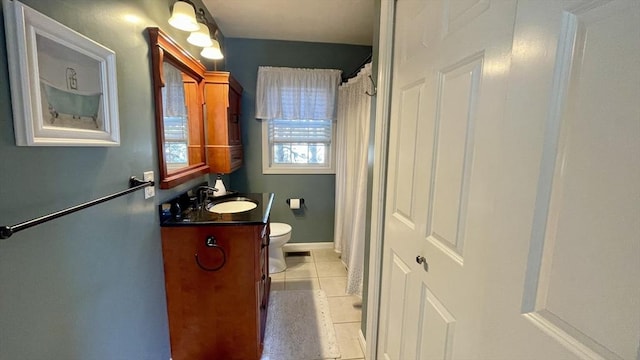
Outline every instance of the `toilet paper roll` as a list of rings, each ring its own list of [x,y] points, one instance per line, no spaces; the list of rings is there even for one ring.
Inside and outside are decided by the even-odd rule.
[[[296,198],[291,198],[289,202],[290,209],[300,209],[300,199]]]

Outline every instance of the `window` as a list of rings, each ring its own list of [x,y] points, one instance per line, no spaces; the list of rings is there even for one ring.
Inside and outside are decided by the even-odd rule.
[[[332,142],[335,132],[332,120],[291,120],[273,119],[263,121],[263,157],[264,162],[263,167],[263,173],[335,173],[334,156],[332,149]]]
[[[335,152],[332,145],[335,134],[336,97],[340,78],[340,70],[302,69],[260,67],[258,77],[256,117],[262,119],[263,174],[324,173],[335,174]]]
[[[164,119],[165,147],[165,159],[169,173],[173,170],[182,168],[189,165],[187,156],[188,150],[187,121],[186,117],[172,117],[166,116]]]
[[[188,115],[185,97],[185,86],[182,72],[169,63],[163,62],[163,72],[165,85],[162,89],[162,93],[164,140],[164,156],[167,168],[167,172],[170,173],[188,166]]]

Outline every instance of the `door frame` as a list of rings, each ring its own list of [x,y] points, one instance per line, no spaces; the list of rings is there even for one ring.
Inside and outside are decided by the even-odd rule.
[[[369,267],[367,299],[366,326],[366,341],[365,358],[371,360],[377,359],[377,352],[379,328],[380,300],[382,277],[382,266],[384,235],[384,215],[386,192],[387,159],[390,115],[391,93],[395,16],[395,0],[380,0],[380,15],[378,53],[376,105],[375,112],[374,155],[371,205]]]

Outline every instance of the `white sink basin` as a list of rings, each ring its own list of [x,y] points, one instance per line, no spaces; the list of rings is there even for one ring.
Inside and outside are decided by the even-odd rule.
[[[207,210],[210,212],[225,214],[223,213],[237,213],[249,211],[254,209],[258,206],[256,203],[248,199],[239,198],[218,203],[214,203],[207,206]]]

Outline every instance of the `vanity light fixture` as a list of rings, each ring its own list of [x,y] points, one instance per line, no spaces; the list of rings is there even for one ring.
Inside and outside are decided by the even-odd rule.
[[[170,25],[178,29],[185,31],[197,31],[200,27],[197,21],[193,5],[185,1],[176,1],[173,6],[172,14],[168,21]]]
[[[191,32],[187,40],[190,44],[205,48],[213,46],[213,44],[209,30],[208,25],[201,23],[199,23],[199,29],[195,31]]]
[[[221,51],[219,43],[217,40],[212,39],[212,46],[203,48],[203,49],[200,54],[203,57],[208,59],[219,60],[224,58],[224,57]]]
[[[211,37],[210,26],[203,9],[199,8],[196,13],[196,6],[189,0],[183,1],[176,1],[173,6],[172,16],[169,20],[169,24],[178,29],[191,32],[187,40],[189,43],[203,48],[200,55],[208,59],[218,60],[224,58],[219,42],[217,41],[218,29],[214,23],[214,34],[213,38]]]

